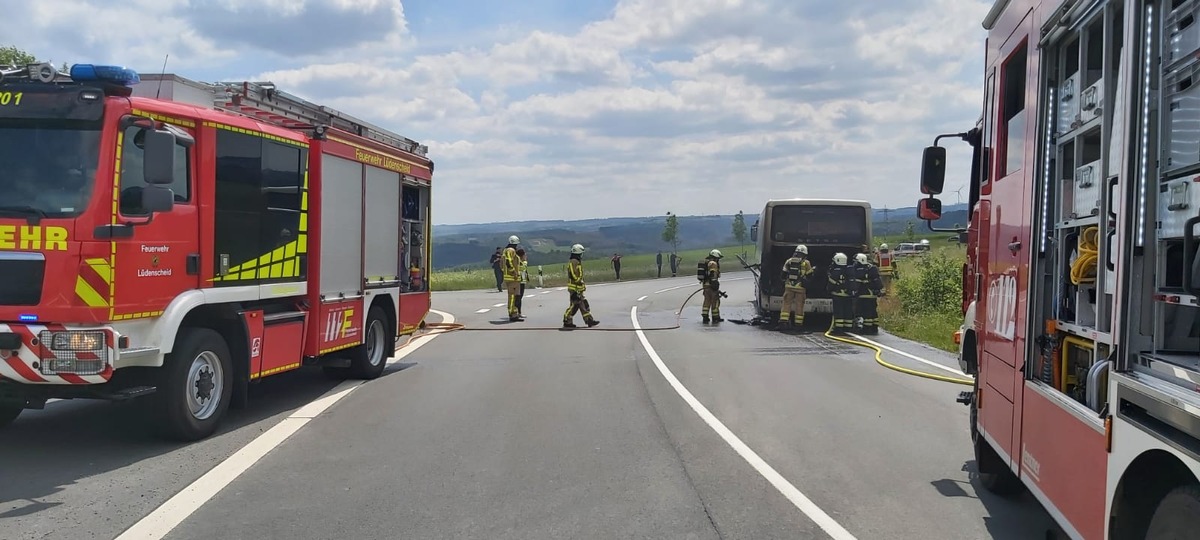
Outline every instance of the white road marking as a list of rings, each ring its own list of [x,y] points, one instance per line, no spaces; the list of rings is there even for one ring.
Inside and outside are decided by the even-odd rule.
[[[650,294],[659,294],[661,293],[679,289],[691,287],[697,288],[701,287],[699,283],[694,284],[690,284],[673,287],[668,288],[659,290]]]
[[[529,294],[524,297],[525,298],[533,298],[534,296],[533,294]]]
[[[638,297],[637,301],[640,302],[645,300],[648,296],[643,296],[639,298]]]
[[[490,308],[485,308],[477,310],[476,309],[475,313],[480,313],[480,314],[489,312],[490,310]]]
[[[849,335],[864,342],[869,343],[884,349],[901,355],[911,359],[942,370],[969,378],[971,376],[957,369],[950,367],[925,359],[916,356],[906,352],[877,342],[862,336],[850,332]]]
[[[542,291],[541,294],[548,294],[554,291],[547,290],[546,291]]]
[[[506,303],[497,303],[499,304],[495,304],[492,306],[498,308],[500,307],[504,307],[508,304]]]
[[[675,377],[656,352],[639,325],[636,306],[631,309],[631,320],[640,341],[645,350],[664,377],[685,402],[729,445],[758,472],[802,512],[836,540],[856,540],[854,536],[821,509],[767,463],[732,432],[717,418]]]
[[[364,381],[345,381],[322,396],[297,410],[240,449],[122,533],[116,540],[147,539],[161,539],[197,510],[272,450],[277,447],[308,423],[364,383]],[[413,340],[409,345],[397,351],[394,357],[388,360],[388,364],[394,364],[441,334],[429,334]],[[430,311],[443,317],[443,322],[452,323],[456,320],[452,314],[430,309]]]

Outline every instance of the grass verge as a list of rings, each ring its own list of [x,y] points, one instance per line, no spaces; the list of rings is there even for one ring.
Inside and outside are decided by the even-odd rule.
[[[889,285],[889,295],[879,300],[880,325],[889,332],[898,336],[923,343],[950,352],[957,352],[958,347],[952,339],[962,322],[961,299],[962,283],[961,268],[965,260],[965,251],[962,247],[953,244],[939,246],[935,245],[929,254],[904,258],[897,261],[897,278]]]

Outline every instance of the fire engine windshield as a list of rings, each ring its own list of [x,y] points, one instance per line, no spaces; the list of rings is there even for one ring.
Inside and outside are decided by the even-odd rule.
[[[858,245],[866,243],[867,216],[864,207],[848,206],[825,206],[781,205],[772,209],[770,240],[777,242],[816,244],[843,244]]]
[[[65,121],[57,120],[0,120],[0,217],[26,216],[49,217],[71,217],[79,214],[87,204],[98,166],[101,128],[100,122]]]

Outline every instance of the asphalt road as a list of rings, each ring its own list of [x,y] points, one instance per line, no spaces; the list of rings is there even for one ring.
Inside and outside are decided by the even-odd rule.
[[[219,435],[192,445],[165,444],[145,435],[131,406],[87,402],[58,402],[24,415],[0,436],[0,538],[113,538],[117,537],[226,538],[878,538],[892,539],[1037,538],[1053,525],[1029,494],[1010,502],[975,488],[966,408],[953,400],[962,387],[900,374],[877,365],[869,352],[811,335],[787,335],[731,323],[701,325],[698,294],[679,317],[679,329],[633,333],[632,307],[642,328],[674,326],[676,309],[695,289],[693,277],[589,286],[588,294],[601,327],[559,331],[566,291],[530,289],[523,323],[504,322],[503,294],[486,291],[436,293],[434,305],[471,329],[419,340],[377,381],[339,386],[306,369],[267,380],[254,391],[249,409],[235,412]],[[725,319],[750,318],[748,274],[730,274],[723,281],[730,296],[721,310]],[[876,340],[949,367],[951,356],[886,335]],[[888,361],[926,371],[933,368],[891,353]]]

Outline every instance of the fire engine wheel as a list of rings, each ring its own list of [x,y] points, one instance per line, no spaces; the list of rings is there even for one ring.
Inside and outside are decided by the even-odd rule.
[[[0,405],[0,428],[4,428],[13,422],[19,416],[23,409],[23,407],[8,405]]]
[[[981,435],[978,429],[978,411],[974,397],[970,405],[970,431],[973,445],[978,479],[980,483],[987,491],[1003,496],[1011,496],[1017,494],[1021,486],[1021,482],[1000,458],[996,452]],[[978,387],[976,387],[976,397],[978,394]]]
[[[1193,538],[1200,526],[1200,485],[1186,485],[1177,488],[1168,493],[1159,504],[1152,517],[1146,535],[1146,540],[1167,540],[1183,538]]]
[[[160,381],[157,406],[160,416],[160,428],[168,438],[188,441],[203,439],[214,432],[230,404],[233,382],[233,374],[228,347],[224,339],[215,331],[203,328],[188,328],[181,330],[174,349],[167,359],[165,377]]]
[[[354,378],[365,379],[375,379],[382,375],[387,359],[392,355],[388,344],[392,342],[387,331],[387,319],[382,308],[376,306],[369,310],[364,332],[364,343],[350,350],[349,355],[351,361],[350,376]]]

